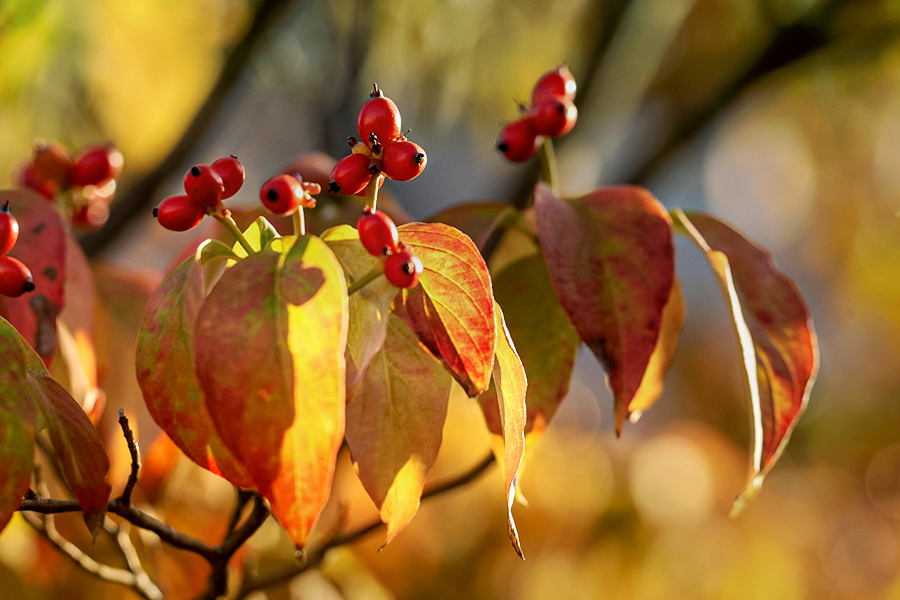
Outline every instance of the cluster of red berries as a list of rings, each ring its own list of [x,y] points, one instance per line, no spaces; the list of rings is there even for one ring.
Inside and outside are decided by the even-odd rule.
[[[17,259],[6,255],[14,246],[18,238],[19,230],[18,222],[11,212],[8,200],[0,209],[0,295],[11,297],[17,297],[35,289],[31,272],[27,266]]]
[[[299,174],[293,175],[282,174],[271,178],[260,188],[260,199],[263,205],[272,213],[278,215],[288,215],[296,211],[300,207],[313,209],[316,205],[316,201],[311,195],[321,193],[321,187],[318,183],[304,182]]]
[[[502,131],[497,142],[497,149],[501,151],[507,159],[513,162],[523,162],[532,156],[540,146],[544,137],[558,137],[571,131],[577,121],[577,109],[574,104],[576,89],[576,81],[566,66],[563,65],[542,75],[533,88],[531,100],[532,108],[522,107],[523,117],[507,125]]]
[[[354,137],[347,139],[353,153],[338,162],[332,171],[328,191],[335,193],[364,195],[364,191],[373,177],[379,177],[378,184],[379,188],[383,180],[382,174],[395,181],[407,181],[415,178],[424,171],[427,161],[427,155],[420,146],[406,139],[406,134],[401,134],[401,116],[396,104],[384,95],[375,84],[369,100],[364,103],[358,114],[357,124],[360,140]]]
[[[102,227],[109,215],[109,205],[113,198],[116,188],[115,180],[121,172],[124,160],[121,153],[111,144],[84,147],[73,157],[65,146],[56,142],[47,143],[43,140],[36,140],[33,145],[33,155],[31,161],[20,171],[18,183],[24,187],[34,190],[49,200],[54,201],[56,193],[72,189],[73,224],[92,227]]]
[[[367,208],[357,224],[360,241],[366,250],[372,255],[384,259],[384,275],[392,285],[401,288],[410,288],[415,286],[423,269],[422,263],[405,244],[399,241],[397,229],[392,219],[383,212],[373,211]]]
[[[195,165],[188,170],[183,179],[185,194],[171,196],[162,201],[159,206],[153,209],[153,215],[164,228],[174,231],[186,231],[195,228],[209,212],[218,210],[222,200],[232,197],[243,185],[245,174],[244,167],[236,157],[232,155],[218,159],[210,165]]]

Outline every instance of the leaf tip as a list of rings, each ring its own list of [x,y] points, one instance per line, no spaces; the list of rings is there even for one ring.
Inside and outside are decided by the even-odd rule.
[[[764,475],[758,473],[747,485],[736,498],[728,515],[730,519],[735,519],[740,516],[752,500],[756,497],[762,486]]]

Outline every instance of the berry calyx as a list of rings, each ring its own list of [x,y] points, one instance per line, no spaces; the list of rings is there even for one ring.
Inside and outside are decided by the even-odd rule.
[[[19,226],[17,220],[12,214],[9,207],[9,200],[0,209],[0,255],[5,255],[15,244],[18,238],[19,230]]]
[[[370,157],[362,153],[353,153],[340,160],[334,167],[331,173],[331,179],[328,190],[330,192],[350,195],[357,194],[365,189],[374,174],[370,172]]]
[[[394,102],[383,95],[382,91],[374,84],[369,100],[364,103],[359,112],[357,121],[358,131],[362,140],[367,143],[371,149],[376,144],[383,146],[388,145],[400,136],[401,118],[399,110]]]
[[[185,192],[196,204],[207,207],[216,206],[224,196],[225,189],[223,181],[219,174],[209,166],[203,165],[196,165],[187,171],[183,180]]]
[[[121,172],[124,160],[122,154],[113,145],[87,147],[76,158],[68,173],[68,180],[71,185],[79,186],[94,185],[106,180],[116,178]]]
[[[383,165],[384,171],[387,176],[397,181],[407,181],[413,179],[422,173],[427,163],[427,156],[425,152],[419,145],[407,140],[400,140],[393,143],[384,150]]]
[[[566,65],[562,65],[557,68],[547,72],[542,75],[534,86],[532,93],[532,105],[537,105],[542,101],[549,98],[566,99],[570,101],[574,100],[576,92],[576,83],[574,77],[569,70]]]
[[[32,161],[34,179],[40,183],[51,183],[60,187],[65,187],[67,183],[68,172],[72,163],[72,159],[66,147],[56,142],[48,143],[40,139],[34,142],[33,147],[34,153]]]
[[[422,262],[407,248],[402,246],[399,250],[388,257],[385,262],[384,269],[385,276],[390,283],[395,286],[401,288],[411,288],[418,284],[419,276],[423,269]]]
[[[565,134],[572,130],[577,120],[577,109],[572,101],[565,98],[546,98],[529,110],[529,116],[532,124],[537,134],[552,137],[557,137]]]
[[[206,208],[195,202],[187,195],[176,195],[167,198],[161,202],[159,206],[153,209],[153,215],[164,228],[174,231],[187,231],[199,225],[206,213]]]
[[[398,250],[398,233],[395,225],[391,218],[383,212],[366,210],[363,215],[358,221],[357,226],[360,242],[371,255],[378,257],[390,255]]]
[[[532,156],[538,148],[542,140],[535,130],[530,119],[521,119],[507,125],[500,133],[496,146],[510,162],[523,162]]]
[[[0,256],[0,295],[17,298],[27,292],[33,291],[35,287],[30,269],[20,261],[12,257],[6,256]]]
[[[226,199],[235,195],[242,186],[245,179],[245,170],[241,162],[233,155],[221,158],[215,161],[210,165],[212,170],[216,172],[220,177],[224,186],[224,190],[221,199]]]

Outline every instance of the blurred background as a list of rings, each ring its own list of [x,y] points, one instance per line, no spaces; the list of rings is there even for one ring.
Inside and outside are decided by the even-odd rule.
[[[411,525],[380,554],[380,533],[329,554],[322,567],[253,599],[547,598],[900,599],[900,148],[900,2],[889,0],[229,0],[3,0],[0,4],[0,177],[14,179],[37,136],[75,147],[111,139],[125,155],[125,169],[109,224],[81,239],[92,260],[101,305],[97,344],[110,410],[122,406],[136,419],[147,460],[143,493],[169,522],[211,542],[220,538],[233,501],[231,488],[181,460],[173,467],[142,404],[133,373],[134,339],[143,304],[193,236],[162,231],[150,218],[150,208],[179,189],[185,169],[234,152],[248,169],[244,189],[230,205],[255,210],[258,186],[298,155],[317,150],[342,157],[359,108],[374,81],[399,105],[411,138],[429,152],[426,172],[414,182],[384,186],[416,220],[463,201],[498,200],[523,206],[537,175],[536,164],[510,165],[492,148],[503,123],[513,120],[537,77],[565,60],[578,80],[579,126],[557,145],[564,193],[572,196],[604,184],[635,183],[648,187],[666,206],[708,210],[766,247],[808,300],[820,339],[822,367],[806,413],[759,496],[736,521],[725,517],[749,470],[750,413],[742,392],[737,346],[713,277],[699,252],[680,240],[676,251],[689,314],[663,399],[617,441],[613,434],[612,401],[597,361],[583,348],[567,399],[527,463],[520,485],[530,505],[514,509],[527,561],[519,561],[506,539],[502,477],[495,468],[475,484],[425,503]],[[17,517],[0,538],[0,589],[4,598],[124,598],[131,593],[86,576],[45,544]],[[459,473],[481,460],[491,445],[477,405],[459,394],[452,401],[434,479]],[[203,563],[141,535],[149,569],[171,598],[190,598],[204,586]],[[376,516],[344,455],[325,529],[344,507],[347,527]],[[240,557],[250,572],[258,573],[293,560],[288,542],[270,522]],[[114,552],[101,541],[93,548],[76,517],[59,517],[59,528],[100,559]],[[114,430],[107,424],[116,483],[125,479],[128,463]]]

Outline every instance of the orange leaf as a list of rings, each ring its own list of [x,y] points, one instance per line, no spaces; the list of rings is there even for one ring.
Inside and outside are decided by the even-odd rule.
[[[223,440],[247,470],[261,493],[270,501],[272,512],[298,547],[303,546],[328,497],[338,450],[343,440],[345,407],[345,353],[348,323],[346,282],[339,262],[322,240],[308,236],[280,240],[273,248],[248,257],[226,270],[203,304],[198,317],[195,338],[196,369],[209,411]]]
[[[194,360],[194,330],[198,312],[204,299],[203,271],[198,260],[191,256],[164,279],[151,298],[142,317],[136,355],[137,376],[148,410],[155,421],[187,456],[200,466],[218,474],[239,487],[252,487],[252,481],[220,439],[204,401],[200,385],[191,367]]]
[[[495,337],[491,280],[484,261],[471,239],[452,227],[437,223],[411,223],[399,227],[400,239],[411,247],[423,264],[424,270],[420,277],[420,285],[405,292],[403,305],[396,313],[404,318],[428,350],[440,360],[471,398],[488,388],[493,362]]]
[[[660,332],[663,310],[668,301],[674,277],[674,250],[670,217],[660,203],[646,190],[632,185],[604,188],[570,201],[558,199],[548,185],[541,183],[535,187],[535,206],[541,246],[554,287],[576,330],[606,368],[618,412],[625,412],[640,387]]]
[[[754,425],[752,471],[749,483],[735,502],[732,513],[738,514],[758,491],[766,474],[781,455],[798,420],[805,408],[818,368],[818,346],[808,308],[794,283],[775,266],[769,253],[754,244],[726,224],[710,216],[697,213],[686,214],[678,210],[673,213],[681,233],[686,234],[706,253],[730,307],[742,352],[745,381],[752,407]]]
[[[381,519],[387,524],[386,545],[409,523],[418,509],[426,475],[436,459],[441,443],[442,433],[452,381],[449,375],[433,357],[423,349],[415,335],[400,318],[391,315],[388,325],[388,334],[383,347],[373,360],[366,374],[359,394],[348,403],[346,436],[357,472],[366,490],[380,510]]]

